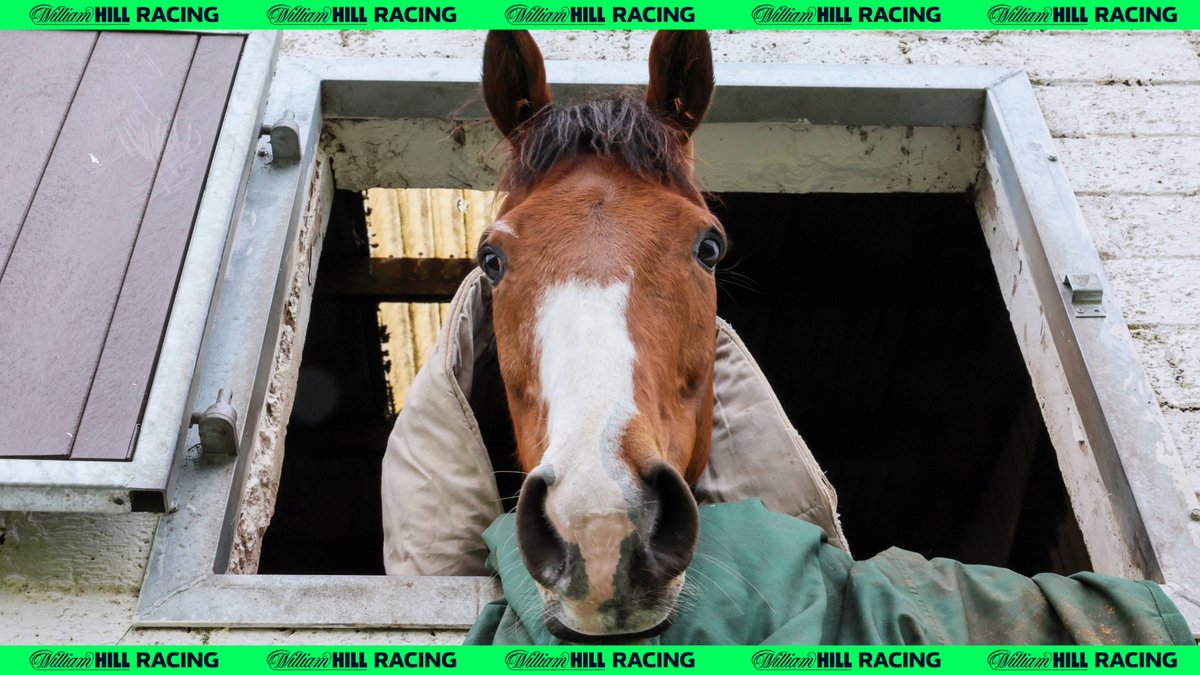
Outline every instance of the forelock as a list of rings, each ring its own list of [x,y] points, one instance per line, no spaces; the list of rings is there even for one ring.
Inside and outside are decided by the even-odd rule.
[[[684,149],[685,133],[664,122],[633,92],[620,91],[609,95],[570,106],[548,105],[512,132],[513,152],[502,178],[500,188],[506,190],[528,186],[547,173],[557,164],[585,153],[619,160],[638,176],[685,188],[695,188],[689,159]]]

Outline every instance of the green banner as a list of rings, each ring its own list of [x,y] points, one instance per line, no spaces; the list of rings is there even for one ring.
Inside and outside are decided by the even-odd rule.
[[[761,647],[457,647],[423,648],[342,645],[293,647],[210,646],[196,647],[0,647],[0,674],[19,675],[42,672],[91,671],[113,672],[202,671],[247,674],[262,673],[440,671],[494,675],[511,672],[562,673],[625,673],[634,671],[711,673],[715,675],[767,672],[946,672],[959,674],[1008,672],[1137,673],[1200,673],[1200,647],[996,647],[862,648],[797,646]]]
[[[1108,2],[999,2],[984,0],[945,0],[938,2],[852,4],[749,0],[713,0],[671,3],[593,2],[586,0],[449,0],[424,4],[385,3],[334,4],[326,0],[290,2],[274,0],[236,0],[183,3],[142,2],[138,3],[54,2],[7,0],[0,5],[0,29],[133,29],[150,30],[349,29],[647,29],[670,28],[723,29],[929,29],[980,30],[1065,29],[1079,30],[1200,29],[1200,3]]]

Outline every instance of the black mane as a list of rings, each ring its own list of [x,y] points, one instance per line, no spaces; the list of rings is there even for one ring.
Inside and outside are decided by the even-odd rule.
[[[608,158],[618,158],[638,176],[684,187],[694,187],[691,167],[683,147],[686,137],[681,131],[664,122],[634,92],[621,91],[570,106],[547,105],[512,132],[513,150],[511,159],[501,179],[501,189],[525,188],[547,173],[558,163],[575,157],[582,151]]]

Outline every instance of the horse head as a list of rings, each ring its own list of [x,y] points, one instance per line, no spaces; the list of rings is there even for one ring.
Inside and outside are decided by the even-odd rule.
[[[511,156],[499,186],[509,193],[496,219],[484,233],[478,249],[478,263],[491,282],[496,346],[516,439],[518,464],[527,473],[517,505],[517,538],[523,558],[543,597],[547,627],[558,637],[575,642],[653,635],[670,624],[699,535],[698,511],[691,490],[707,463],[712,422],[716,299],[714,269],[726,250],[726,237],[693,179],[691,136],[707,110],[713,90],[712,58],[705,32],[661,31],[654,38],[650,56],[650,80],[644,98],[625,92],[566,106],[552,104],[540,51],[528,32],[490,32],[485,45],[482,92],[493,121],[509,143]]]

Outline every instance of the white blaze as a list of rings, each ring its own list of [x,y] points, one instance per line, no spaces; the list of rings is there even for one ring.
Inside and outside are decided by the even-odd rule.
[[[628,515],[628,500],[639,498],[636,480],[619,456],[621,437],[635,413],[633,374],[635,355],[626,320],[629,282],[602,284],[572,281],[547,289],[536,312],[536,334],[540,347],[540,374],[542,397],[548,408],[547,449],[540,463],[553,471],[554,479],[546,505],[548,515],[565,540],[579,545],[586,563],[590,600],[602,600],[610,596],[621,543],[635,528]]]
[[[497,220],[492,224],[490,229],[494,232],[498,232],[507,234],[515,238],[520,238],[513,228],[505,221],[501,220]]]

